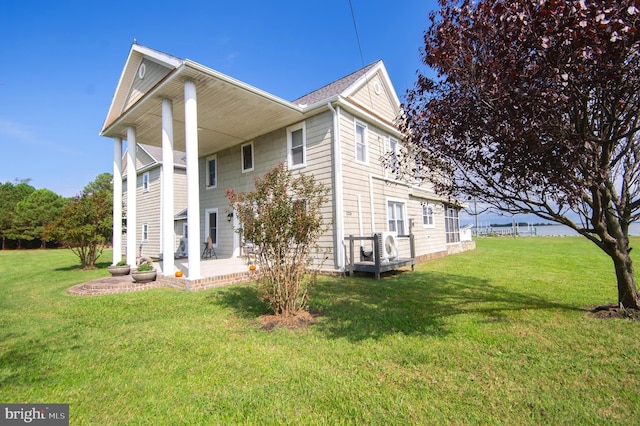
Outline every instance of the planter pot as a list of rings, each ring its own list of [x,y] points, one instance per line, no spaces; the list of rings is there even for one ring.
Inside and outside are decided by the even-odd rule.
[[[111,276],[121,276],[128,275],[130,272],[130,265],[118,266],[113,265],[108,267],[109,273],[110,271]]]
[[[139,283],[155,281],[157,273],[155,269],[151,271],[146,271],[140,272],[136,271],[132,272],[132,277],[134,282],[138,282]]]

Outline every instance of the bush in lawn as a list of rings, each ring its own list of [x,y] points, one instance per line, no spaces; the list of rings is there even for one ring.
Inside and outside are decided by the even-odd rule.
[[[227,190],[227,196],[241,225],[237,232],[242,233],[243,237],[261,249],[261,254],[258,258],[258,288],[263,298],[270,306],[276,315],[293,316],[306,307],[310,289],[315,281],[317,269],[310,268],[314,261],[312,255],[319,252],[317,242],[319,237],[328,228],[323,222],[321,209],[327,198],[328,190],[326,186],[315,181],[313,176],[300,174],[295,177],[281,164],[268,172],[263,178],[255,179],[255,190],[251,192],[237,193],[232,190]]]
[[[111,174],[104,173],[98,176],[95,181],[86,186],[81,194],[75,197],[65,205],[61,215],[47,227],[47,234],[50,238],[60,242],[79,257],[83,269],[94,269],[97,258],[102,254],[104,246],[110,242],[112,234],[112,207]]]

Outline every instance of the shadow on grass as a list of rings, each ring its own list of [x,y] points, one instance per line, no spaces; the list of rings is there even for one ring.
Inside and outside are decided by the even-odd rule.
[[[237,316],[247,319],[256,318],[262,315],[270,313],[268,305],[261,300],[258,290],[254,286],[244,285],[234,285],[212,293],[207,299],[211,303],[234,310]]]
[[[467,276],[416,271],[409,273],[396,274],[379,281],[363,278],[323,280],[312,295],[312,307],[322,311],[324,318],[317,326],[331,338],[346,338],[353,341],[371,338],[376,339],[390,334],[401,333],[408,335],[425,335],[442,336],[450,333],[447,323],[447,317],[465,314],[476,316],[478,322],[496,322],[508,320],[509,311],[549,309],[578,310],[574,307],[552,302],[544,298],[491,285],[487,280]]]
[[[86,270],[82,268],[81,264],[75,264],[70,266],[57,268],[56,267],[55,271],[61,271],[65,272],[70,271],[82,271]],[[95,264],[95,268],[91,270],[106,269],[113,264],[111,263],[113,262],[106,261],[102,262],[96,262]]]
[[[551,302],[545,298],[492,285],[486,280],[468,276],[415,271],[410,273],[391,274],[379,281],[364,277],[346,278],[322,278],[311,294],[310,310],[321,313],[320,321],[313,326],[331,338],[344,338],[354,341],[372,338],[376,339],[393,334],[445,336],[450,333],[447,317],[459,315],[472,315],[478,323],[508,321],[509,312],[524,310],[580,310],[576,307]],[[246,318],[253,318],[269,313],[268,306],[260,300],[258,292],[253,286],[233,286],[211,295],[209,301],[234,310],[236,315]]]

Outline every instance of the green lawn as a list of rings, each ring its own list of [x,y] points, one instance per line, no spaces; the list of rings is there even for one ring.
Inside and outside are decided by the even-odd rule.
[[[368,278],[323,278],[313,295],[312,308],[323,313],[318,323],[306,329],[262,331],[257,317],[265,311],[252,286],[245,285],[194,293],[163,288],[134,293],[89,297],[68,296],[64,291],[73,285],[107,274],[108,252],[99,271],[78,271],[75,255],[63,250],[37,251],[0,251],[0,403],[69,403],[72,424],[305,424],[637,424],[640,414],[640,324],[624,320],[598,320],[585,316],[588,307],[616,301],[615,278],[611,261],[590,243],[580,238],[480,239],[474,251],[419,265],[415,271],[388,276],[379,282]]]

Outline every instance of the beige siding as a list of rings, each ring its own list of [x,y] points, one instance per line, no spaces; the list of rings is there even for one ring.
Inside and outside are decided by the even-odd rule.
[[[399,110],[392,95],[389,91],[394,89],[388,87],[384,82],[380,75],[380,71],[368,80],[364,87],[355,92],[351,97],[355,102],[374,112],[378,115],[390,122],[394,122],[398,115]]]
[[[416,257],[425,256],[446,251],[444,224],[444,211],[442,203],[431,192],[418,189],[409,184],[395,181],[382,165],[381,157],[388,152],[389,135],[384,131],[373,124],[342,110],[340,116],[341,150],[343,165],[344,216],[345,235],[360,235],[369,236],[375,232],[381,232],[389,230],[387,205],[389,201],[401,202],[404,206],[405,232],[409,232],[409,222],[413,224],[411,230],[415,237]],[[355,130],[356,120],[367,126],[367,142],[368,160],[366,165],[356,161]],[[422,224],[422,202],[429,202],[436,206],[434,214],[435,228],[425,228]],[[408,240],[399,242],[402,256],[409,256]],[[419,197],[411,194],[420,193]]]
[[[136,72],[124,109],[128,109],[148,91],[153,87],[172,70],[147,59],[143,59],[140,66],[144,65],[145,69],[144,78],[140,78],[138,70]]]
[[[200,197],[201,219],[200,223],[203,242],[205,237],[205,222],[204,213],[206,209],[217,208],[219,217],[217,256],[222,257],[229,257],[233,254],[234,222],[228,222],[227,215],[231,211],[226,194],[227,188],[239,192],[254,190],[254,180],[261,177],[278,164],[287,163],[287,131],[283,128],[257,138],[253,141],[254,147],[254,171],[243,173],[241,167],[241,152],[240,145],[218,152],[208,154],[207,156],[215,154],[217,159],[217,188],[204,188],[206,168],[205,163],[206,156],[200,159]],[[306,167],[294,170],[294,176],[297,172],[313,174],[318,181],[332,187],[331,138],[332,114],[324,113],[305,120],[306,138]],[[328,195],[328,202],[323,209],[327,225],[333,223],[333,209],[332,196]],[[333,249],[333,232],[331,226],[328,232],[322,236],[320,243],[324,247]]]
[[[146,257],[157,257],[162,253],[161,242],[161,230],[162,226],[161,213],[162,209],[161,200],[161,169],[159,165],[146,171],[149,175],[149,192],[142,192],[142,177],[145,172],[138,174],[136,189],[136,222],[136,256],[140,256],[140,247],[142,244],[142,255]],[[186,173],[184,169],[175,168],[174,173],[174,215],[186,208]],[[142,231],[143,223],[148,223],[148,237],[147,241],[142,241]],[[123,185],[123,201],[126,209],[128,181],[124,180]],[[174,236],[176,249],[177,249],[182,230],[177,228]],[[126,232],[123,236],[122,251],[126,254]]]
[[[336,215],[343,215],[344,235],[365,235],[388,230],[387,203],[391,200],[404,204],[405,233],[409,231],[410,220],[413,225],[411,230],[415,236],[416,254],[419,257],[446,251],[444,227],[444,209],[441,202],[432,193],[392,179],[382,166],[381,157],[388,152],[389,133],[374,124],[341,109],[339,122],[341,139],[339,145],[342,162],[343,180],[334,184],[333,143],[333,113],[326,111],[305,120],[306,148],[305,167],[293,171],[314,175],[318,181],[328,185],[332,190],[323,211],[328,230],[321,237],[319,243],[324,254],[317,256],[319,262],[326,257],[323,269],[333,269],[336,245],[343,242],[334,241]],[[236,234],[234,230],[235,220],[228,221],[227,216],[231,211],[226,194],[227,188],[240,192],[253,190],[255,180],[278,164],[287,164],[288,147],[287,140],[287,129],[283,128],[257,138],[253,141],[254,159],[254,170],[242,173],[241,144],[221,151],[208,153],[199,160],[200,178],[200,238],[205,242],[205,210],[215,208],[218,212],[218,243],[215,249],[219,258],[232,257]],[[156,256],[160,253],[160,206],[159,167],[150,169],[150,193],[141,194],[142,176],[138,176],[138,201],[137,248],[141,237],[142,223],[149,222],[149,240],[143,243],[143,255]],[[367,163],[356,162],[355,131],[356,120],[366,126]],[[186,207],[186,172],[182,169],[175,174],[175,214]],[[217,162],[217,187],[205,188],[206,176],[205,157],[216,154]],[[422,205],[425,201],[434,204],[435,227],[427,228],[422,225]],[[335,212],[333,190],[337,185],[342,186],[344,212]],[[182,222],[175,222],[175,246],[177,250],[182,230]],[[400,241],[401,255],[408,256],[408,241]],[[140,155],[141,162],[146,160]]]

